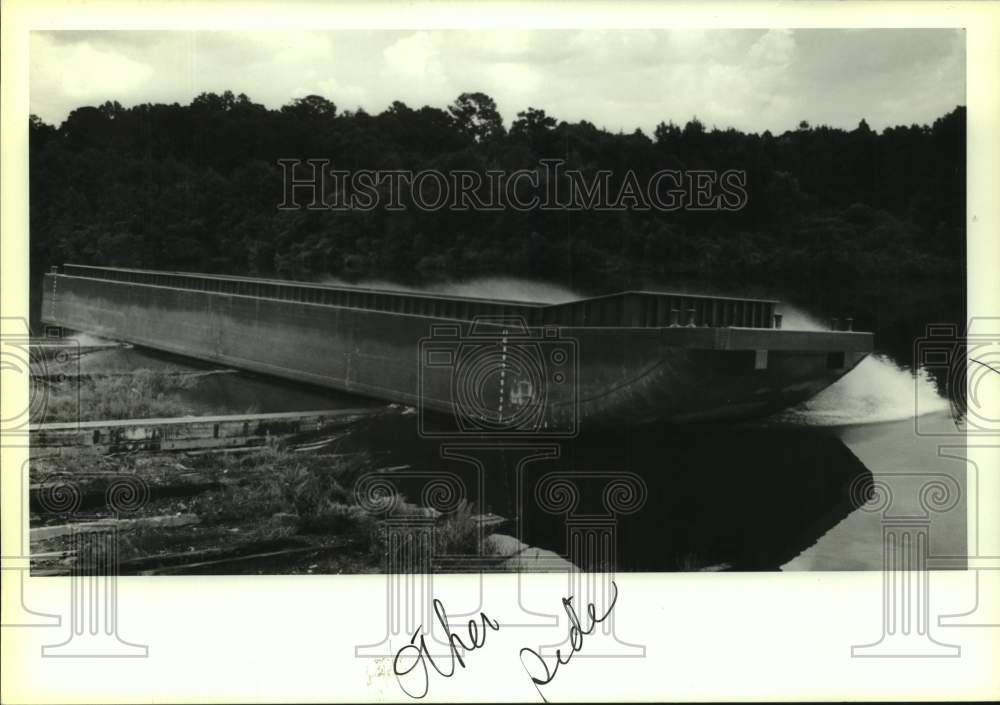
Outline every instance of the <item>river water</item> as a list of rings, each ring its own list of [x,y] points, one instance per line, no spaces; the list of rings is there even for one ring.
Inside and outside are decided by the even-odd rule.
[[[596,532],[611,538],[618,570],[659,571],[692,570],[881,570],[884,528],[903,515],[928,535],[931,556],[962,556],[966,554],[965,463],[961,458],[962,440],[947,403],[927,376],[901,369],[886,357],[872,356],[832,387],[800,407],[763,420],[737,425],[650,429],[587,435],[554,444],[548,456],[525,460],[533,452],[522,447],[486,447],[471,451],[472,460],[442,461],[441,444],[417,436],[413,414],[396,414],[356,442],[415,467],[447,468],[460,476],[480,508],[514,519],[504,531],[585,565],[592,556],[573,554],[573,531]],[[229,370],[136,348],[122,348],[83,355],[80,373],[133,371],[143,369],[198,373],[196,383],[176,394],[191,414],[272,412],[380,406],[382,402]],[[564,508],[540,500],[553,473],[572,473],[577,503]],[[631,473],[624,503],[608,500],[608,483],[623,473]],[[875,501],[887,488],[893,499],[882,508]],[[79,335],[82,346],[100,342],[89,336]]]

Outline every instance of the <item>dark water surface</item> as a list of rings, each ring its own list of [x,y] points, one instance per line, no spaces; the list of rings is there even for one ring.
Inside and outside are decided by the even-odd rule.
[[[912,419],[845,426],[811,426],[772,422],[751,426],[636,429],[591,435],[554,443],[549,451],[537,444],[492,446],[473,439],[450,446],[413,438],[413,427],[397,418],[355,442],[366,447],[394,447],[394,460],[429,470],[446,470],[460,476],[472,497],[483,486],[483,507],[517,521],[505,531],[527,543],[560,554],[586,569],[601,568],[600,555],[611,555],[618,571],[737,570],[878,570],[882,568],[883,528],[903,516],[927,528],[932,556],[964,556],[966,551],[965,462],[937,454],[942,441],[957,445],[956,438],[917,436]],[[938,412],[922,417],[922,430],[949,434],[956,429],[948,412]],[[874,502],[887,487],[893,501],[883,508]],[[943,488],[947,502],[931,495]]]
[[[899,369],[887,358],[873,357],[809,403],[769,419],[742,425],[631,429],[582,435],[571,440],[506,442],[470,437],[446,444],[417,435],[416,415],[394,415],[368,425],[351,442],[360,449],[388,452],[392,462],[431,472],[454,472],[477,507],[511,519],[501,530],[593,569],[609,557],[619,571],[736,570],[881,570],[883,526],[903,515],[926,525],[932,556],[960,556],[966,553],[965,462],[938,449],[962,444],[948,407],[928,378]],[[141,368],[203,373],[191,387],[176,393],[193,414],[298,411],[381,405],[377,401],[234,371],[225,370],[133,347],[82,357],[81,372],[124,372]],[[867,502],[888,487],[892,502],[883,508]]]

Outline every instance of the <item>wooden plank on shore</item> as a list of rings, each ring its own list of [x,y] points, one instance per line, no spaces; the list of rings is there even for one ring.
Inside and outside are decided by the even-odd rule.
[[[80,522],[61,525],[34,527],[30,529],[30,538],[31,542],[59,538],[77,532],[94,532],[116,528],[120,531],[138,528],[171,528],[192,525],[200,522],[199,516],[191,514],[181,514],[153,517],[146,517],[127,519],[104,519],[87,522]]]
[[[30,439],[33,456],[60,454],[65,450],[87,447],[103,453],[182,451],[201,449],[251,447],[263,445],[278,438],[343,428],[363,419],[385,412],[389,407],[374,407],[295,412],[117,420],[42,424],[31,428]]]
[[[64,382],[68,380],[75,382],[116,378],[131,378],[135,376],[135,372],[95,371],[89,372],[58,372],[33,374],[31,378],[38,380]],[[159,371],[158,374],[169,378],[186,378],[193,379],[222,374],[239,374],[236,369],[220,369],[218,370],[173,370]]]
[[[215,546],[199,549],[134,557],[121,562],[120,567],[123,571],[134,573],[177,565],[208,562],[213,560],[228,559],[254,554],[266,553],[289,549],[305,548],[310,545],[298,537],[282,537],[247,542],[224,546]]]
[[[139,575],[183,574],[189,572],[200,572],[207,568],[219,569],[223,566],[270,559],[276,559],[315,553],[320,553],[335,549],[344,548],[354,542],[350,541],[339,541],[334,543],[321,545],[286,549],[275,551],[230,557],[214,560],[177,565],[139,571]]]
[[[107,427],[125,427],[139,425],[182,425],[195,422],[214,423],[223,423],[237,421],[248,421],[291,420],[303,418],[330,418],[359,416],[364,417],[382,413],[393,405],[384,406],[337,409],[226,415],[162,417],[139,419],[121,419],[97,421],[57,422],[33,425],[29,427],[29,431],[84,430]]]
[[[182,469],[178,472],[176,466],[172,467],[160,465],[151,476],[138,476],[144,480],[148,489],[148,498],[152,500],[168,497],[185,497],[237,484],[241,479],[218,474],[211,476]],[[95,473],[65,474],[57,473],[53,476],[44,475],[29,486],[29,505],[33,512],[40,514],[51,514],[46,507],[43,493],[72,477],[76,484],[79,498],[79,509],[91,508],[105,504],[108,489],[117,476],[113,473]]]

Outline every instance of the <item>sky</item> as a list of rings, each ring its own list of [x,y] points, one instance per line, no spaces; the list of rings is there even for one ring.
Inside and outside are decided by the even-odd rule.
[[[586,120],[611,131],[652,131],[660,121],[682,125],[695,116],[709,127],[780,133],[806,120],[811,124],[853,129],[863,117],[874,130],[896,125],[927,124],[965,102],[965,38],[962,29],[795,30],[655,29],[651,30],[439,30],[393,31],[366,30],[245,32],[189,31],[40,31],[32,33],[30,49],[30,111],[49,123],[59,125],[73,108],[116,100],[126,107],[146,102],[189,103],[198,93],[231,90],[273,109],[310,93],[331,99],[339,108],[379,113],[397,99],[416,109],[424,105],[444,108],[463,92],[481,91],[493,97],[508,126],[529,105],[566,122]]]

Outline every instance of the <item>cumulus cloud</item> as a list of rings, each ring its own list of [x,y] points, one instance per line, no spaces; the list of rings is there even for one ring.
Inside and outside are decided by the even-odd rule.
[[[50,114],[60,110],[62,105],[89,100],[95,95],[103,93],[127,95],[139,92],[154,77],[154,67],[147,63],[131,58],[127,52],[96,46],[85,38],[73,43],[60,43],[44,35],[39,37],[32,43],[30,60],[32,103],[42,106],[39,110]]]

